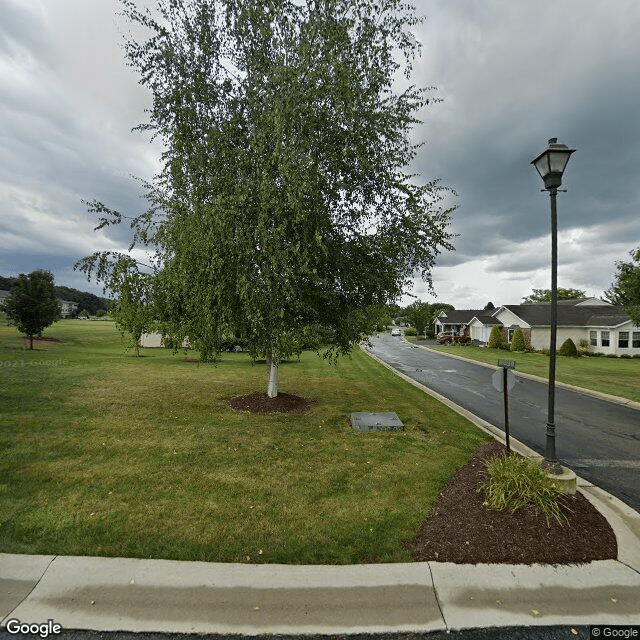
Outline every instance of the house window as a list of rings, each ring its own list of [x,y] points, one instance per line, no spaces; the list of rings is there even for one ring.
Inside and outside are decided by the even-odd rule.
[[[591,331],[589,332],[590,338],[590,345],[595,347],[596,345],[597,347],[597,331]]]
[[[609,331],[601,331],[601,346],[605,347],[609,347],[610,346],[610,342]]]
[[[513,336],[515,329],[508,329],[508,341],[511,342],[512,342],[513,338]]]
[[[633,348],[640,348],[640,331],[634,331],[632,335],[632,344]]]
[[[620,331],[618,335],[618,347],[621,348],[628,348],[629,344],[629,332],[627,331]]]

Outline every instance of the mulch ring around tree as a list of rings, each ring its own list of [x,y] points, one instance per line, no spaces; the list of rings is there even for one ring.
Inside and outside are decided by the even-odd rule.
[[[523,564],[546,563],[554,564],[583,563],[596,560],[617,558],[617,545],[615,535],[608,522],[580,492],[573,496],[562,495],[558,499],[570,523],[562,525],[551,518],[548,526],[546,516],[529,505],[514,512],[498,512],[483,506],[483,494],[477,492],[478,483],[490,479],[483,461],[506,453],[506,447],[495,441],[477,448],[469,464],[456,472],[437,500],[435,513],[424,521],[418,534],[413,541],[403,546],[413,553],[416,561],[433,561],[457,563],[504,563]]]
[[[266,393],[240,396],[233,398],[228,401],[228,405],[232,408],[239,411],[249,411],[253,413],[271,413],[280,412],[284,413],[293,412],[302,412],[308,410],[313,404],[312,400],[303,396],[284,393],[280,393],[274,398],[269,397]]]

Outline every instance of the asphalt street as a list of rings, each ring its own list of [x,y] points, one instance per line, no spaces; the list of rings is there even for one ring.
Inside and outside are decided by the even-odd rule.
[[[555,414],[557,455],[561,463],[573,470],[580,476],[609,492],[636,510],[640,510],[640,411],[574,391],[556,387]],[[369,350],[394,368],[449,399],[499,428],[504,430],[504,409],[503,394],[492,385],[493,370],[479,364],[468,362],[416,347],[388,334],[382,334],[371,339]],[[516,376],[516,384],[509,392],[509,419],[511,435],[539,453],[544,454],[548,399],[548,384]],[[517,368],[517,355],[507,354],[508,358],[515,359]]]

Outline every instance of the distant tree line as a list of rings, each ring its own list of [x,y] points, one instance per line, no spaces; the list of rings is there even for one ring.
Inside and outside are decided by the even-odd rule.
[[[100,311],[108,311],[110,302],[109,300],[90,293],[77,290],[73,288],[62,286],[54,286],[54,291],[56,298],[64,300],[78,303],[78,311],[84,310],[89,311],[91,315],[95,315]],[[13,285],[18,281],[18,277],[6,277],[0,276],[0,290],[10,291]]]

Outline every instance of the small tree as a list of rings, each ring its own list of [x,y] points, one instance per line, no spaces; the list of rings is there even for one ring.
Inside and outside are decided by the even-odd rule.
[[[417,334],[423,334],[426,328],[433,328],[432,317],[432,309],[430,304],[418,300],[409,305],[404,312],[406,317],[408,317],[411,324],[416,330]]]
[[[84,309],[78,315],[78,317],[82,318],[83,317],[87,318],[90,317],[90,313],[88,310]]]
[[[514,331],[511,344],[511,351],[525,351],[526,347],[526,340],[522,329],[518,326]]]
[[[487,346],[490,348],[503,348],[505,343],[503,337],[500,325],[494,325],[491,332]]]
[[[578,354],[577,349],[575,344],[571,338],[567,338],[563,343],[560,348],[557,352],[558,355],[563,356],[577,356]]]
[[[527,304],[545,302],[551,302],[551,289],[533,289],[531,294],[523,298],[523,304]],[[571,288],[560,288],[557,289],[557,299],[559,300],[580,299],[585,297],[586,295],[585,291]]]
[[[37,270],[28,275],[20,274],[12,286],[10,295],[7,299],[5,309],[10,324],[14,325],[30,339],[30,349],[33,349],[33,337],[39,334],[61,316],[61,309],[55,295],[54,286],[54,279],[51,272],[44,270]]]
[[[613,304],[622,307],[627,314],[631,317],[636,326],[640,326],[640,248],[630,252],[633,261],[627,262],[620,261],[616,262],[617,272],[615,275],[615,280],[610,289],[605,292],[605,297]]]

